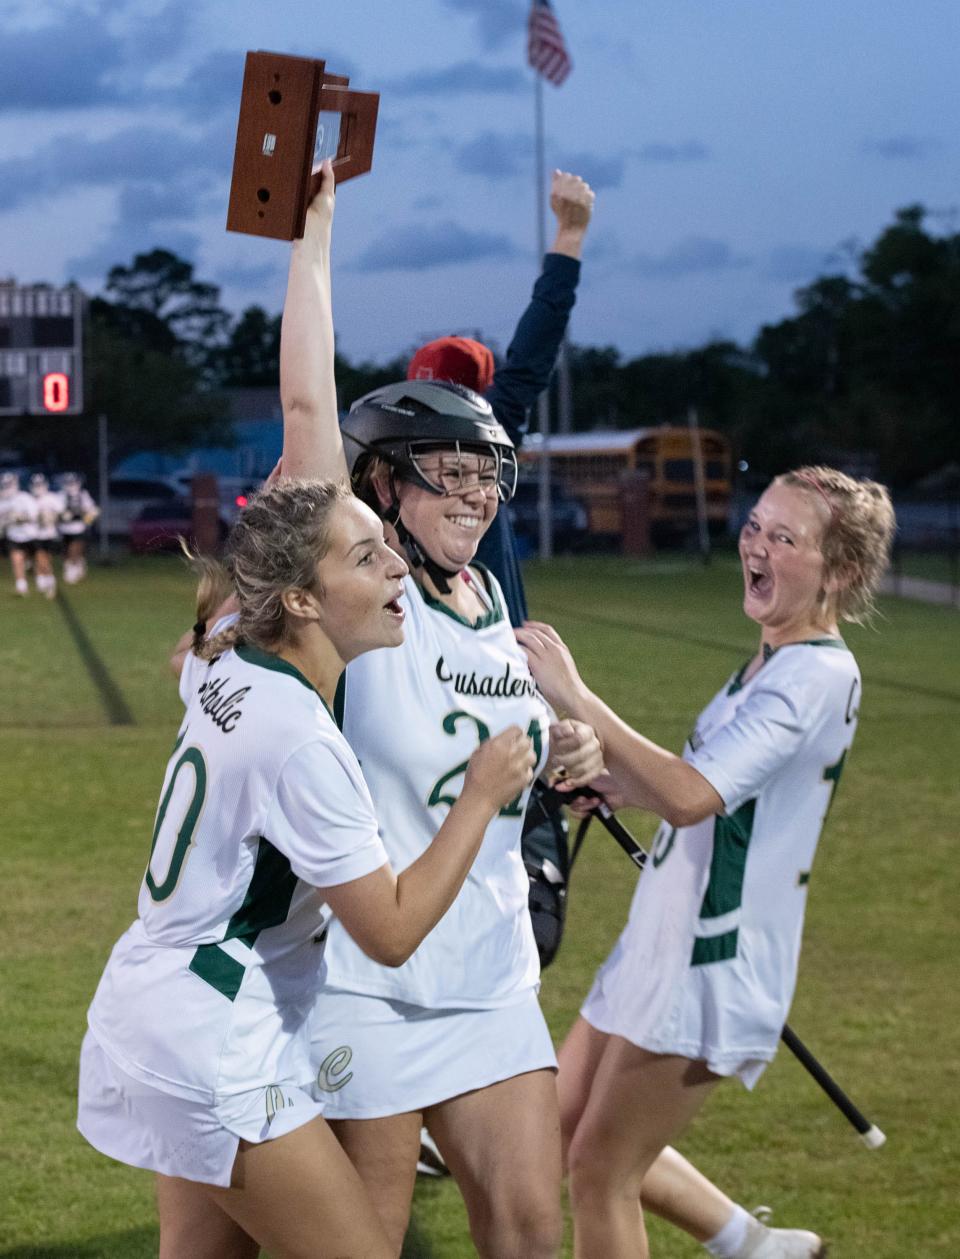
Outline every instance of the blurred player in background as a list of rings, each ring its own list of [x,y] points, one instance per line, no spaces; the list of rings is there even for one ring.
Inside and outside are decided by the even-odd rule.
[[[15,498],[19,492],[19,483],[17,475],[10,471],[0,472],[0,545],[5,556],[10,555],[11,549],[7,534],[7,528],[12,516],[11,509]],[[27,593],[25,584],[22,591],[17,584],[17,593],[23,594]]]
[[[37,514],[37,503],[33,495],[21,489],[17,473],[5,472],[0,475],[0,524],[3,530],[5,552],[9,555],[14,578],[16,595],[28,596],[27,565],[34,551]]]
[[[60,482],[62,505],[58,521],[59,534],[65,549],[63,560],[63,579],[66,584],[75,584],[86,576],[87,569],[85,555],[86,539],[90,526],[98,517],[99,509],[85,487],[79,474],[68,472],[63,475]]]
[[[35,473],[29,478],[30,492],[34,499],[36,510],[33,549],[34,570],[37,589],[48,599],[56,598],[56,579],[53,569],[53,555],[59,548],[58,522],[61,514],[63,501],[62,496],[51,489],[47,477],[42,473]]]
[[[751,1089],[776,1051],[795,987],[808,880],[820,832],[855,733],[860,699],[860,670],[839,634],[838,622],[863,620],[888,562],[894,527],[893,510],[885,487],[823,467],[806,467],[776,478],[750,514],[740,536],[744,612],[761,627],[759,648],[702,712],[681,759],[638,735],[585,686],[566,647],[551,627],[533,621],[518,632],[539,685],[552,704],[598,729],[610,772],[595,784],[613,808],[625,805],[648,809],[663,819],[633,901],[628,924],[598,976],[561,1051],[559,1083],[578,1259],[639,1259],[649,1254],[641,1209],[651,1191],[662,1213],[687,1228],[699,1216],[699,1238],[714,1255],[747,1259],[824,1255],[820,1237],[800,1230],[765,1230],[706,1183],[671,1204],[657,1156],[685,1130],[721,1078],[736,1076]]]

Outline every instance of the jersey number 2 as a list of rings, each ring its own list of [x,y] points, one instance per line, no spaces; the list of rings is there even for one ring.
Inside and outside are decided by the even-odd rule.
[[[439,804],[454,805],[459,795],[448,794],[444,790],[450,782],[465,773],[469,763],[465,760],[440,777],[435,783],[429,795],[427,803],[430,807]],[[490,737],[489,729],[483,721],[464,711],[460,710],[449,713],[443,720],[443,730],[450,736],[455,735],[458,723],[463,719],[475,725],[479,744]],[[535,717],[527,728],[527,735],[533,742],[536,762],[539,763],[542,752],[542,735],[539,721]],[[498,812],[501,817],[522,817],[521,794]]]

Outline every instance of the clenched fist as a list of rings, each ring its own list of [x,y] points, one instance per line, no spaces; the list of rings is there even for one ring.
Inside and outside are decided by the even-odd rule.
[[[531,782],[536,762],[536,757],[531,739],[517,726],[510,726],[501,733],[482,742],[472,754],[467,766],[463,794],[476,792],[499,811],[519,795]]]

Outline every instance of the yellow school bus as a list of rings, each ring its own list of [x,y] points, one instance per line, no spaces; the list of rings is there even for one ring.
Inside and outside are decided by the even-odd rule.
[[[650,527],[655,536],[682,536],[697,527],[697,498],[694,432],[688,427],[665,425],[661,427],[551,435],[549,443],[551,475],[586,504],[591,534],[613,536],[623,533],[623,503],[637,472],[647,476]],[[711,533],[721,533],[726,526],[731,492],[731,456],[728,440],[715,430],[698,429],[707,517]],[[535,437],[523,446],[519,455],[522,473],[534,476],[540,453]]]

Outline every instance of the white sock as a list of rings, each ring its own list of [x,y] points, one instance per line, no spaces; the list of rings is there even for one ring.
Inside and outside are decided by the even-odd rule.
[[[740,1205],[735,1205],[732,1213],[727,1222],[717,1234],[703,1243],[705,1249],[712,1255],[722,1259],[735,1259],[746,1240],[748,1225],[752,1217]]]
[[[26,579],[20,578],[22,579],[16,579],[15,584],[15,589],[18,594],[27,594],[29,589]]]

